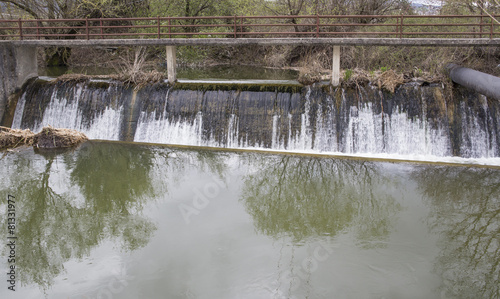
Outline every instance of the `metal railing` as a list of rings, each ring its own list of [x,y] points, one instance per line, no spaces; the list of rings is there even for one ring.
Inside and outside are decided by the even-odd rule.
[[[87,39],[152,38],[160,39],[165,38],[193,37],[202,38],[220,37],[233,38],[242,38],[329,37],[376,37],[409,38],[415,37],[426,38],[487,38],[491,39],[500,37],[500,26],[490,17],[483,15],[432,15],[428,16],[420,15],[303,15],[299,16],[225,16],[203,17],[165,17],[143,18],[55,19],[32,19],[0,20],[0,39],[6,40],[53,39]]]

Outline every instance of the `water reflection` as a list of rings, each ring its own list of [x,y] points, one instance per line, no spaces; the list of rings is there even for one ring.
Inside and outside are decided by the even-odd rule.
[[[400,208],[391,191],[398,183],[382,174],[380,168],[371,162],[342,159],[334,159],[311,157],[279,156],[272,157],[257,158],[253,163],[259,165],[257,171],[246,178],[242,198],[249,214],[253,216],[256,229],[262,233],[278,238],[284,236],[291,236],[297,243],[309,237],[325,235],[334,236],[342,232],[349,230],[355,235],[362,247],[380,247],[393,228],[394,219]]]
[[[444,167],[438,168],[423,168],[413,174],[421,190],[432,206],[429,224],[432,231],[439,233],[441,240],[439,244],[441,251],[436,262],[436,269],[443,279],[443,290],[447,298],[500,298],[500,233],[500,178],[499,171],[494,169],[483,169]]]
[[[90,142],[73,152],[35,154],[30,150],[5,155],[0,161],[4,179],[0,181],[0,196],[15,195],[17,204],[19,284],[32,284],[15,293],[23,298],[46,291],[49,298],[105,298],[104,292],[124,277],[130,278],[119,293],[111,294],[118,298],[159,297],[186,297],[186,293],[198,298],[370,298],[374,297],[415,298],[492,298],[499,297],[499,253],[500,178],[498,170],[391,163],[285,155],[172,148],[99,142]],[[197,210],[188,223],[183,216],[180,205]],[[6,223],[5,203],[0,201],[0,222]],[[116,278],[109,267],[123,272]],[[86,279],[96,273],[98,280]],[[5,229],[0,231],[5,241]]]
[[[16,196],[17,235],[18,239],[16,267],[19,273],[18,280],[24,284],[35,283],[46,290],[52,283],[55,277],[63,273],[65,262],[71,259],[80,259],[86,256],[105,239],[114,238],[124,250],[134,250],[148,243],[156,225],[139,213],[145,200],[151,197],[152,188],[148,173],[152,165],[152,151],[145,147],[126,147],[122,145],[104,144],[97,146],[87,143],[76,153],[51,154],[35,155],[29,150],[7,156],[1,161],[7,171],[6,178],[1,187],[0,196],[5,199],[10,194]]]

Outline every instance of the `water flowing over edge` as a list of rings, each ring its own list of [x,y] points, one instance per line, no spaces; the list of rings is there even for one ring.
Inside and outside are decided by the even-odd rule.
[[[163,84],[145,87],[137,92],[116,82],[95,82],[85,83],[67,82],[54,84],[39,80],[27,86],[18,102],[12,128],[29,128],[35,131],[46,125],[81,130],[91,139],[122,140],[140,142],[215,147],[329,154],[334,155],[422,161],[438,161],[454,163],[500,165],[500,140],[498,126],[500,110],[497,104],[482,96],[465,91],[454,94],[453,102],[445,99],[443,88],[439,86],[402,86],[393,94],[369,86],[364,88],[327,90],[322,86],[306,87],[296,90],[262,90],[226,88],[178,88]]]

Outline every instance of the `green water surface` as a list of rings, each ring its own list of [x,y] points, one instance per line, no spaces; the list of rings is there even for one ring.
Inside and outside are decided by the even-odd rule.
[[[7,200],[10,195],[15,197],[15,263],[8,263],[9,247],[2,246],[0,261],[0,298],[431,298],[498,298],[500,267],[500,169],[383,162],[322,157],[174,148],[133,144],[89,141],[76,150],[60,152],[35,152],[29,148],[1,154],[0,207],[0,235],[3,245],[9,241]],[[16,268],[16,292],[9,290],[8,272],[12,264]]]

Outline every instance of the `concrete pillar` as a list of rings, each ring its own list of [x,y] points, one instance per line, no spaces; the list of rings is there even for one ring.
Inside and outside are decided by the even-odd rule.
[[[0,85],[0,122],[3,120],[5,111],[9,101],[9,97],[25,83],[30,78],[38,76],[37,53],[37,47],[18,47],[7,44],[0,45],[0,82],[3,82]]]
[[[176,74],[176,47],[174,46],[166,46],[166,51],[167,67],[168,81],[171,83],[177,81]]]
[[[334,46],[333,49],[333,53],[332,72],[332,76],[331,83],[334,87],[339,86],[340,82],[340,46]]]

